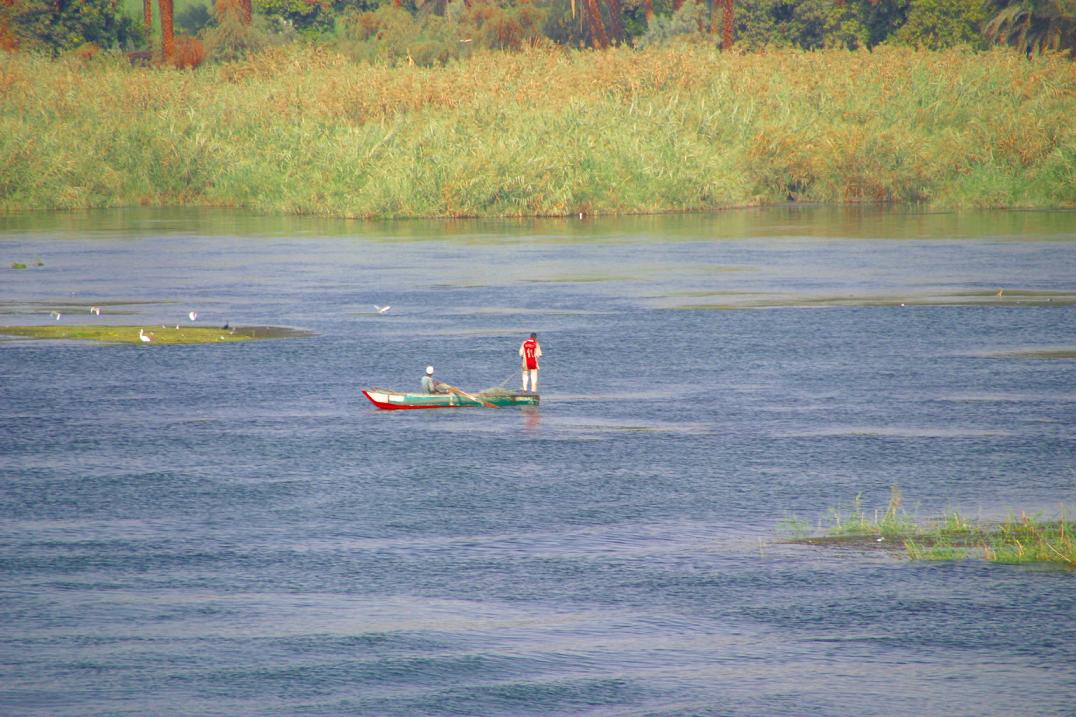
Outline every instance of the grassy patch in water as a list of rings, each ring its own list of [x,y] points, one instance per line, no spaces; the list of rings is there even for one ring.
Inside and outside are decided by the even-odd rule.
[[[311,332],[281,327],[265,326],[251,326],[228,330],[212,327],[181,326],[177,327],[153,327],[137,326],[46,325],[42,326],[18,326],[0,327],[0,334],[36,339],[90,341],[110,343],[189,344],[230,343],[255,340],[305,337],[315,335]],[[150,338],[147,343],[140,336],[140,331]]]
[[[954,511],[931,520],[919,521],[906,514],[900,489],[893,486],[887,509],[865,513],[859,495],[854,500],[850,510],[832,509],[819,527],[820,535],[809,535],[806,524],[795,519],[783,521],[782,529],[795,535],[785,543],[864,549],[902,549],[909,559],[939,561],[977,558],[1000,563],[1053,563],[1076,569],[1076,544],[1072,524],[1063,513],[1054,520],[1022,513],[1011,516],[999,524],[970,519]]]

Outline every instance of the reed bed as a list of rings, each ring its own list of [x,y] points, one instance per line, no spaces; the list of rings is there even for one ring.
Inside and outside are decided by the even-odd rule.
[[[1076,537],[1073,525],[1063,511],[1055,520],[1021,513],[996,523],[970,519],[955,510],[929,520],[916,520],[904,511],[902,493],[893,485],[887,509],[868,512],[863,509],[861,498],[857,495],[849,509],[833,508],[815,532],[824,532],[822,536],[810,537],[811,527],[799,521],[786,520],[782,528],[799,536],[788,542],[822,545],[883,548],[901,547],[911,560],[945,561],[977,558],[1000,563],[1054,563],[1076,570]]]
[[[578,52],[541,48],[513,54],[485,53],[442,67],[360,65],[324,47],[296,46],[267,50],[240,62],[188,71],[131,67],[120,57],[51,60],[11,53],[0,58],[0,210],[162,205],[236,206],[271,212],[370,217],[572,215],[696,210],[797,200],[824,202],[918,202],[941,207],[1072,207],[1076,199],[1076,65],[1061,57],[1025,58],[1008,50],[974,53],[878,48],[872,52],[781,52],[741,55],[694,47]]]

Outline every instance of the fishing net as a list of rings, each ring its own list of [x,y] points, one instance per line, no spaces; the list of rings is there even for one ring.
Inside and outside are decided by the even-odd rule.
[[[511,396],[515,395],[515,392],[499,386],[485,389],[479,392],[479,395],[486,396]]]

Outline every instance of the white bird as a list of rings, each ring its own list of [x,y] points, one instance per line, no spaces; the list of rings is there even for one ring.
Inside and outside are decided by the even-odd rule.
[[[198,315],[196,311],[190,311],[188,315],[191,321],[195,321],[196,320]]]
[[[389,311],[391,307],[387,305],[382,307],[383,306],[373,305],[378,314],[383,314]]]
[[[101,312],[99,307],[95,306],[91,306],[89,310],[90,313],[99,316]]]
[[[51,317],[58,321],[61,318],[62,314],[58,311],[52,311],[50,314]]]
[[[139,334],[139,338],[142,343],[147,343],[152,341],[151,335],[145,334],[143,330],[140,327]]]

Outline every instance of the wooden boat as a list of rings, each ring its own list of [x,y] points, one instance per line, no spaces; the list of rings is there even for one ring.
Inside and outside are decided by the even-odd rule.
[[[539,395],[534,393],[525,393],[495,392],[472,394],[466,394],[459,392],[441,394],[409,393],[380,388],[366,388],[361,391],[379,409],[390,410],[477,407],[535,406],[539,404]]]

